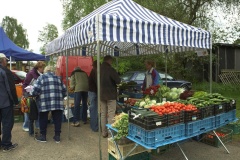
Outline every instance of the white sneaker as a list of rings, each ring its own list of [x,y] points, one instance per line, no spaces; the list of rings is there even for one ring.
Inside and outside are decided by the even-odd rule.
[[[23,131],[28,132],[29,130],[29,128],[23,128],[22,127]]]

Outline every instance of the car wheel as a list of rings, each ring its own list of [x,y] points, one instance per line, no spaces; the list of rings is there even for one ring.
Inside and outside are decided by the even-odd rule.
[[[184,85],[180,87],[183,88],[185,90],[189,90],[189,87],[187,85]]]

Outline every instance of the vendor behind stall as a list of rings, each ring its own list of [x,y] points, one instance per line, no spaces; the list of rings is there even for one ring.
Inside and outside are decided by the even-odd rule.
[[[146,60],[145,62],[145,66],[147,70],[147,72],[145,74],[145,78],[143,84],[142,90],[144,91],[147,88],[151,86],[155,86],[160,84],[160,78],[159,74],[155,68],[154,70],[155,62],[152,60]]]

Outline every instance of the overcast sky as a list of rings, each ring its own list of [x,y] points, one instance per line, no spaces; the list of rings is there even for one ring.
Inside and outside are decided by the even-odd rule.
[[[33,49],[34,53],[39,53],[39,49],[42,45],[41,43],[37,42],[38,37],[40,29],[41,30],[43,30],[43,27],[47,25],[47,23],[53,24],[58,28],[59,34],[60,36],[63,32],[62,31],[61,23],[63,18],[62,13],[62,5],[60,1],[61,0],[0,0],[0,24],[5,16],[9,16],[14,18],[17,19],[18,23],[20,23],[24,26],[22,27],[27,30],[28,38],[30,44],[29,49]]]

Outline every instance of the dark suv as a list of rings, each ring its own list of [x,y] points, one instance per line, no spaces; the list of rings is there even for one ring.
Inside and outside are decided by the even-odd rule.
[[[159,72],[159,75],[164,85],[166,85],[166,82],[169,88],[175,88],[173,87],[180,88],[184,88],[186,90],[190,90],[192,87],[192,83],[187,81],[181,80],[177,80],[173,78],[173,77],[168,74],[163,73]],[[128,72],[127,72],[121,76],[122,81],[126,82],[133,81],[137,83],[139,85],[137,86],[142,86],[145,76],[145,72],[143,71],[130,71]]]
[[[15,70],[11,70],[13,74],[15,82],[15,84],[23,83],[25,78],[26,78],[26,75],[27,73],[23,71]]]

